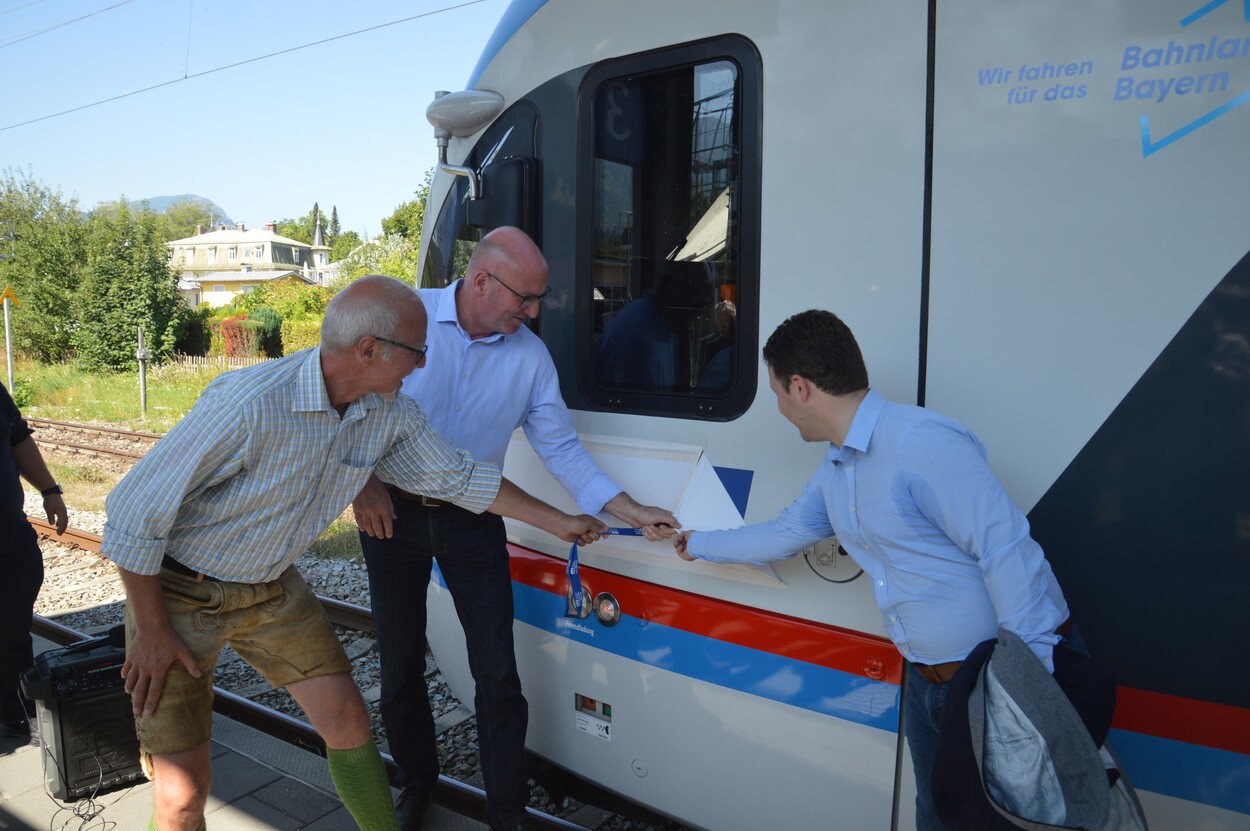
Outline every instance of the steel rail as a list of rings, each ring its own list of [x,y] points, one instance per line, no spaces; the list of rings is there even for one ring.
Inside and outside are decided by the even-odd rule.
[[[108,427],[37,418],[26,418],[25,421],[31,426],[37,428],[43,426],[52,428],[109,434],[128,439],[148,441],[152,443],[163,437],[162,434],[147,432],[125,430],[120,428]]]
[[[42,438],[35,434],[34,439],[37,444],[47,447],[66,448],[74,452],[80,452],[92,455],[114,457],[124,459],[128,461],[135,462],[142,458],[144,454],[126,450],[104,448],[56,439]]]
[[[333,598],[317,596],[331,622],[351,629],[362,630],[373,628],[372,612],[369,608]],[[29,516],[28,521],[40,535],[48,537],[61,544],[72,545],[96,553],[100,552],[101,537],[91,533],[68,527],[64,534],[56,534],[55,527],[45,521]]]

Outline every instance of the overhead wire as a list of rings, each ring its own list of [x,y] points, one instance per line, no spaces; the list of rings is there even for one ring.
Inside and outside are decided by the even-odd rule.
[[[107,12],[134,2],[134,0],[123,0],[113,5],[78,17],[48,26],[42,29],[15,36],[0,43],[0,49],[8,47],[73,24]]]
[[[0,15],[2,15],[23,9],[45,1],[46,0],[30,0],[30,2],[25,3],[5,9],[0,9]]]
[[[70,114],[186,81],[313,47],[397,25],[479,4],[487,0],[466,0],[459,3],[419,14],[318,40],[194,73],[184,72],[183,76],[57,112],[0,127],[2,132]]]

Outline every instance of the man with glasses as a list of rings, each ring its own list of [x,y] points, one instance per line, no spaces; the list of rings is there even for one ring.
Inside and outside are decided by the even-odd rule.
[[[211,781],[212,674],[220,649],[227,643],[274,685],[287,688],[324,740],[331,777],[345,805],[362,831],[395,831],[397,823],[384,764],[371,736],[369,717],[342,647],[315,597],[293,564],[313,540],[340,515],[374,470],[407,489],[453,501],[466,515],[493,510],[532,523],[567,540],[593,541],[606,526],[588,515],[570,516],[534,499],[500,477],[499,469],[447,444],[412,401],[398,394],[402,380],[424,361],[427,315],[411,287],[391,278],[372,275],[352,283],[330,302],[321,327],[321,346],[215,378],[190,411],[110,492],[101,550],[116,563],[127,593],[125,689],[131,696],[145,769],[154,779],[154,827],[164,831],[200,830]]]
[[[474,702],[491,829],[525,829],[529,793],[524,746],[528,717],[514,656],[512,587],[504,524],[373,479],[353,504],[368,568],[382,671],[381,712],[403,789],[398,805],[402,831],[418,829],[440,770],[425,678],[426,591],[435,557],[465,632],[470,668],[477,686]],[[589,516],[605,511],[654,541],[669,538],[678,524],[670,512],[637,503],[597,466],[581,444],[561,396],[555,366],[543,342],[524,324],[537,317],[549,289],[547,263],[533,241],[518,228],[502,227],[487,234],[472,253],[464,278],[445,288],[419,290],[431,318],[428,367],[404,379],[403,392],[414,398],[449,442],[501,467],[513,432],[520,426],[545,465]]]

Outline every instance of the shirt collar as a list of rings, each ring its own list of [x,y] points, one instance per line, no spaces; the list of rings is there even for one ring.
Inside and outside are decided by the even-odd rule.
[[[872,435],[888,401],[870,388],[857,409],[843,446],[862,453],[867,451]]]
[[[445,288],[439,295],[437,307],[434,313],[434,318],[437,323],[454,325],[464,338],[468,340],[473,340],[460,324],[457,309],[458,293],[463,283],[463,277]],[[506,337],[502,333],[496,332],[484,338],[480,338],[475,342],[491,342]]]
[[[330,403],[320,362],[320,346],[309,349],[306,353],[298,373],[294,401],[292,407],[292,411],[324,411],[330,409]]]
[[[307,350],[299,368],[292,408],[292,412],[333,412],[320,362],[320,345]],[[350,403],[343,420],[350,420],[354,411],[373,409],[382,405],[384,400],[374,392],[367,392]]]

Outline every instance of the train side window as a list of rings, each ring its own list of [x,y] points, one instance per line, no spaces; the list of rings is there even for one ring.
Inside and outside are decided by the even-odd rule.
[[[746,410],[755,393],[758,376],[757,342],[759,169],[759,107],[758,56],[745,40],[727,37],[597,65],[584,82],[579,195],[588,206],[579,233],[579,291],[582,303],[578,378],[586,400],[598,409],[728,421]]]

